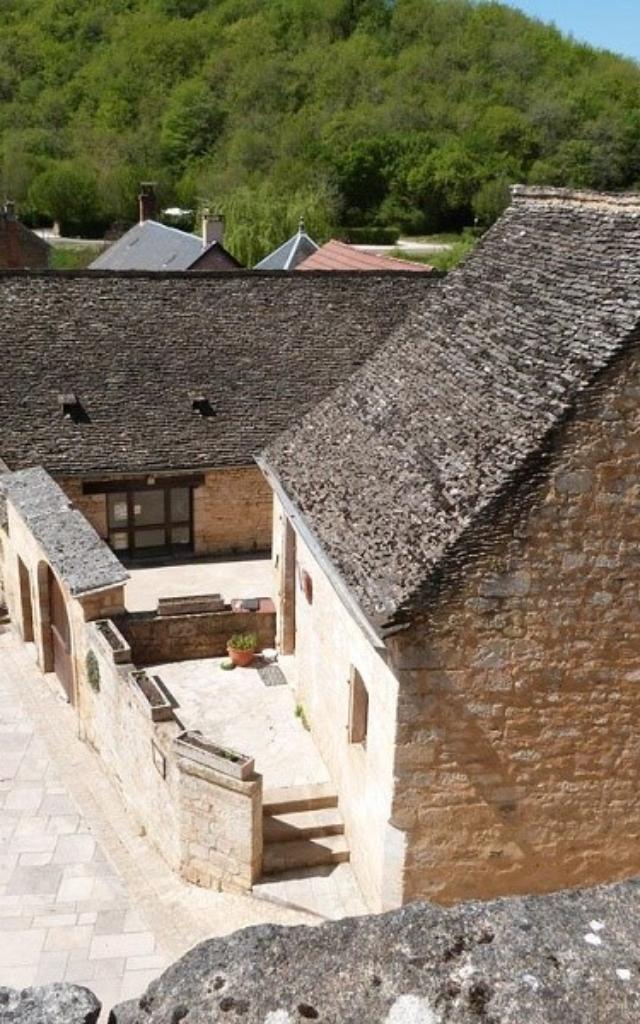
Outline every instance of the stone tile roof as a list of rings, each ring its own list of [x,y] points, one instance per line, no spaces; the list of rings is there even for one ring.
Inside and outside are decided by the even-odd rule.
[[[0,489],[17,510],[42,548],[51,566],[73,595],[79,595],[123,583],[129,578],[129,574],[81,513],[73,508],[67,496],[41,466],[14,473],[5,473],[0,478]]]
[[[319,270],[330,271],[341,270],[390,272],[407,271],[422,273],[434,273],[434,268],[428,265],[403,259],[386,257],[369,251],[359,249],[355,246],[333,239],[320,247],[311,255],[298,264],[297,271]]]
[[[361,365],[435,283],[423,275],[299,274],[277,275],[246,272],[151,274],[86,272],[0,273],[0,455],[13,470],[39,464],[55,474],[130,472],[250,464],[254,455]],[[199,397],[209,401],[213,415],[201,415],[192,405]],[[65,418],[62,399],[76,397],[81,405]]]
[[[90,265],[90,269],[120,271],[132,270],[151,271],[185,271],[191,269],[206,253],[215,247],[223,249],[218,242],[214,242],[209,246],[203,246],[202,238],[152,220],[147,220],[134,226],[95,259]],[[239,266],[232,256],[223,250],[228,257],[231,265]]]
[[[263,462],[295,504],[336,571],[368,618],[382,631],[405,621],[427,600],[436,581],[459,551],[463,569],[467,539],[495,498],[506,491],[571,406],[575,397],[631,339],[640,321],[640,195],[618,196],[516,187],[511,207],[461,266],[433,288],[386,343],[355,376],[267,450]]]
[[[298,232],[256,265],[254,269],[267,271],[284,270],[294,270],[300,263],[311,255],[318,249],[318,245],[309,237],[304,228],[304,223],[301,219]]]

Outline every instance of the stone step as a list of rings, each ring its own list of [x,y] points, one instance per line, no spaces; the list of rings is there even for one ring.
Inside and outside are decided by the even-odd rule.
[[[331,835],[313,840],[303,840],[287,842],[272,843],[265,846],[263,858],[263,875],[273,875],[301,868],[311,867],[341,863],[349,860],[349,849],[344,835]]]
[[[290,842],[305,839],[312,839],[330,835],[339,835],[344,833],[344,823],[337,809],[333,807],[285,813],[263,817],[263,835],[265,843]]]
[[[338,803],[337,793],[331,783],[323,783],[288,787],[283,787],[266,791],[263,800],[263,815],[270,816],[286,813],[336,807]]]

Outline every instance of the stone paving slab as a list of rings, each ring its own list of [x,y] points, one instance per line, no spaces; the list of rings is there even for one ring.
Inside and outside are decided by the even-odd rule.
[[[30,652],[9,628],[0,626],[0,984],[16,988],[65,980],[89,985],[108,1009],[117,1002],[139,995],[167,964],[204,939],[258,923],[313,924],[325,916],[342,916],[363,911],[350,870],[305,884],[300,880],[286,889],[272,881],[268,899],[202,890],[183,882],[168,867],[131,819],[96,754],[78,739],[76,715],[66,703],[55,677],[43,676],[34,665]],[[288,896],[304,910],[291,909]]]

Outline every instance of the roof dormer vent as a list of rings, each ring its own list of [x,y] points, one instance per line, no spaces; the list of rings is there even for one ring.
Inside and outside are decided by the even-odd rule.
[[[191,396],[192,400],[192,412],[206,418],[215,416],[216,414],[215,410],[207,397],[201,394],[194,394]]]
[[[72,392],[67,392],[58,394],[58,402],[62,410],[63,417],[75,423],[82,422],[89,422],[89,418],[80,401],[76,394]]]

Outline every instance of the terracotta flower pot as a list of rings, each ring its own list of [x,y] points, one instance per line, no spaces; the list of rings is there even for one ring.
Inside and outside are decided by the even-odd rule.
[[[241,650],[228,646],[227,649],[229,657],[233,664],[239,667],[247,667],[252,664],[255,657],[255,650]]]

